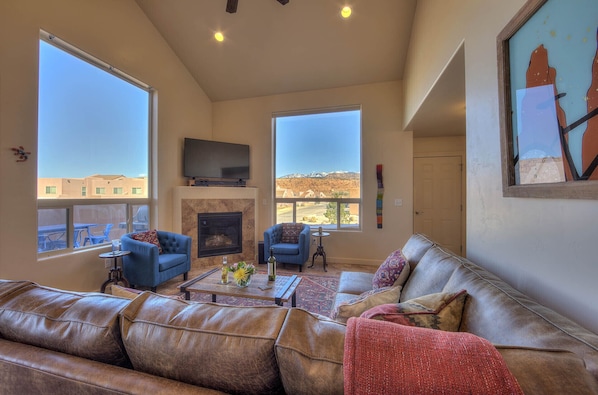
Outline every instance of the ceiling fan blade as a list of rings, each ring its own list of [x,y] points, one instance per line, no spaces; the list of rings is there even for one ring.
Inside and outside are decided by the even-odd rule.
[[[236,13],[238,4],[238,0],[227,0],[226,11],[226,12],[231,13]]]

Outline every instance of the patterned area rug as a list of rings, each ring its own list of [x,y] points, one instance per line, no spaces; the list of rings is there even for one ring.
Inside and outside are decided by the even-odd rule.
[[[339,283],[339,278],[330,276],[321,276],[302,273],[278,270],[278,274],[283,275],[291,275],[295,274],[303,278],[297,288],[296,297],[297,307],[308,311],[326,316],[330,315],[331,310],[334,299]],[[227,304],[237,306],[249,306],[272,305],[272,302],[268,301],[245,298],[224,296],[217,296],[217,303]],[[191,293],[191,300],[201,302],[211,302],[211,294]],[[290,303],[285,305],[290,307]],[[178,294],[183,296],[183,293]]]

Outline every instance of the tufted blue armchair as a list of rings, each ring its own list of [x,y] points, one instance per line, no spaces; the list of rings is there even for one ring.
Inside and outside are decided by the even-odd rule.
[[[309,225],[303,224],[277,224],[267,229],[264,233],[264,256],[267,260],[270,252],[270,247],[273,247],[273,252],[278,263],[299,265],[299,270],[301,273],[303,265],[309,258],[310,246],[309,242],[310,238],[310,229]],[[298,232],[296,243],[288,240],[288,232],[285,236],[286,226],[291,228],[294,226],[300,226],[300,232]]]
[[[181,274],[187,280],[191,264],[191,238],[185,235],[164,231],[157,231],[158,241],[164,253],[160,254],[157,246],[151,243],[136,240],[131,237],[132,233],[125,234],[121,238],[122,250],[132,253],[123,257],[123,269],[125,277],[133,287],[143,286],[148,287],[155,293],[157,286],[166,281]]]

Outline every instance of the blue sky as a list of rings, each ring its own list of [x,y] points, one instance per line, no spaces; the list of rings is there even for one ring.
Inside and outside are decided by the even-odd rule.
[[[130,177],[146,176],[148,167],[148,129],[149,93],[72,55],[40,39],[39,113],[38,122],[38,178],[81,178],[95,174],[124,175]]]
[[[120,175],[135,177],[147,175],[148,157],[148,128],[149,94],[145,91],[40,39],[39,113],[38,124],[39,143],[38,148],[38,178],[81,178],[95,174]],[[276,177],[296,173],[343,171],[360,172],[360,110],[327,113],[276,117],[277,150]]]
[[[360,172],[360,133],[361,123],[359,110],[304,115],[276,117],[276,177],[297,173],[343,171]]]

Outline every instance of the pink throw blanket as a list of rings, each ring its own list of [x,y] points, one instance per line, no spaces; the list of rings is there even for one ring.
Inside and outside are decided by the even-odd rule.
[[[473,334],[462,332],[448,332],[424,328],[405,326],[383,321],[360,318],[350,318],[347,323],[347,328],[344,351],[344,386],[345,394],[486,394],[523,394],[518,382],[508,369],[502,356],[490,342]]]

